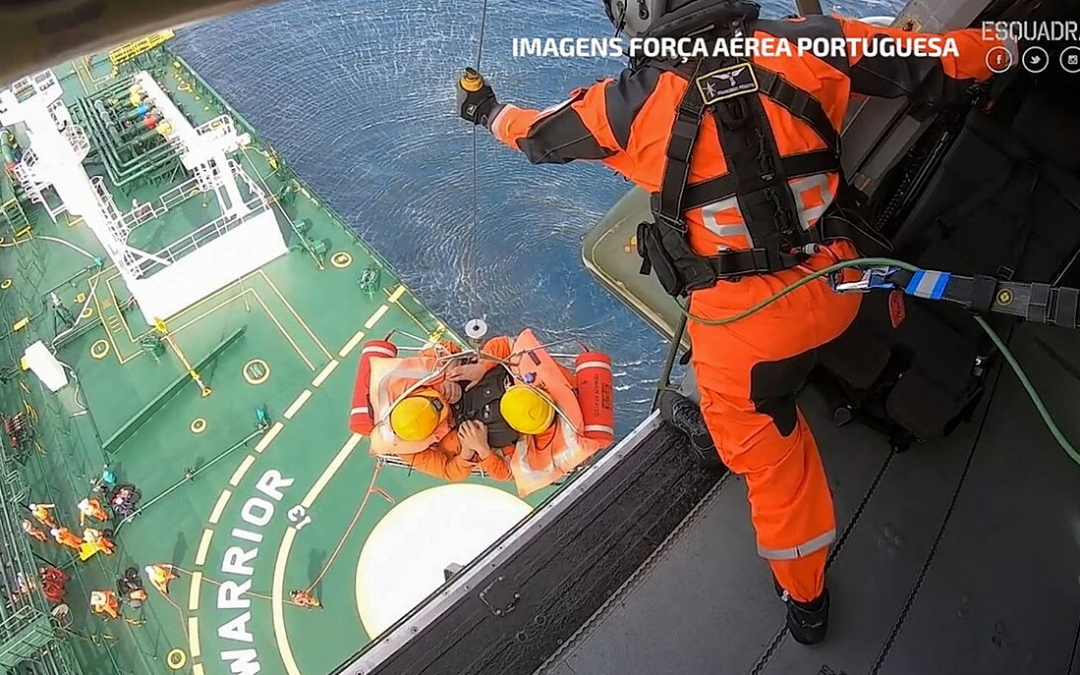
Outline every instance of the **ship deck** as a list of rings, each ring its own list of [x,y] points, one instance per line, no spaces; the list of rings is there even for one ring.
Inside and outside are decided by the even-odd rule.
[[[285,185],[297,180],[258,135],[175,55],[161,49],[137,65],[157,68],[155,78],[196,125],[227,113],[252,136],[251,145],[232,155],[269,195],[291,251],[166,321],[171,341],[155,354],[146,338],[155,331],[131,305],[125,284],[82,219],[61,215],[55,225],[41,207],[25,205],[30,231],[0,231],[0,319],[9,330],[26,316],[30,323],[0,337],[0,358],[6,366],[0,387],[0,405],[5,416],[24,411],[34,430],[33,444],[20,454],[4,439],[0,563],[7,600],[0,609],[0,642],[13,639],[22,624],[51,610],[39,588],[18,592],[18,573],[30,574],[47,561],[70,574],[65,599],[71,621],[56,640],[27,655],[33,673],[328,673],[370,637],[365,631],[379,599],[362,590],[361,553],[377,523],[408,498],[441,485],[440,481],[370,457],[366,439],[350,434],[346,421],[362,342],[395,331],[420,338],[455,337],[399,281],[381,258],[356,238],[342,220],[301,183],[292,199],[277,199]],[[142,495],[139,514],[130,523],[111,518],[117,546],[114,555],[97,554],[85,562],[55,542],[39,543],[18,530],[29,503],[55,503],[58,522],[79,532],[77,507],[107,464],[122,484],[135,484]],[[150,599],[139,608],[124,604],[121,619],[107,620],[89,610],[90,591],[112,589],[126,568],[170,562],[178,575],[163,596],[141,575]],[[80,322],[59,344],[55,354],[78,378],[54,395],[19,364],[24,348],[40,339],[49,345],[59,331],[47,295],[54,291]],[[109,61],[100,56],[54,67],[68,104],[115,81]],[[215,216],[193,198],[169,213],[169,221],[149,223],[132,234],[132,244],[167,243]],[[109,183],[116,206],[151,201],[164,187],[121,188]],[[292,589],[309,589],[324,602],[322,612],[298,607],[288,600]],[[400,537],[427,537],[452,516],[436,511],[425,514],[428,525]],[[512,501],[511,487],[479,477],[467,481]],[[186,358],[212,391],[206,397],[187,373]],[[358,282],[377,271],[379,283],[370,292]],[[294,227],[304,221],[310,226],[303,241]],[[269,423],[259,424],[257,409],[266,409]],[[535,506],[546,496],[538,493],[525,501]]]

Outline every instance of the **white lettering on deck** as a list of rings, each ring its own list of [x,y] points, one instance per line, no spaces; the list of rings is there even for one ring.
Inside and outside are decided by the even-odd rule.
[[[255,675],[261,671],[261,667],[257,659],[257,652],[253,649],[243,649],[245,650],[222,651],[220,655],[223,662],[227,662],[231,672],[235,675]]]
[[[253,638],[251,634],[247,629],[247,624],[251,617],[250,612],[244,612],[243,614],[225,624],[218,629],[218,634],[220,638],[235,640],[249,643],[253,642]]]
[[[252,581],[248,579],[239,584],[232,581],[223,581],[219,587],[218,592],[217,607],[220,609],[246,609],[250,607],[250,599],[240,596],[250,591]]]
[[[226,580],[219,585],[216,605],[219,610],[249,610],[251,604],[249,596],[255,571],[252,564],[256,561],[264,535],[256,530],[269,524],[275,513],[275,502],[280,502],[284,497],[283,489],[292,486],[295,480],[286,478],[277,470],[268,470],[258,480],[255,487],[261,495],[252,495],[241,507],[241,518],[251,529],[233,528],[230,533],[234,539],[252,544],[229,546],[224,553],[221,564],[221,573],[243,577],[240,581]],[[222,650],[219,656],[233,675],[255,675],[262,671],[257,652],[252,648],[233,650]],[[219,627],[216,634],[222,639],[249,644],[253,643],[253,636],[247,627],[251,619],[251,611],[244,611]],[[310,521],[310,517],[297,526],[297,521],[306,515],[302,507],[295,507],[288,512],[289,521],[298,529]],[[297,508],[301,509],[301,513],[295,513]]]
[[[273,504],[259,497],[252,497],[245,502],[241,512],[242,519],[250,525],[257,527],[261,527],[267,525],[274,514],[274,509]]]
[[[293,523],[295,529],[299,531],[306,525],[312,522],[312,519],[307,514],[305,507],[301,505],[297,505],[288,511],[287,516],[291,523]]]

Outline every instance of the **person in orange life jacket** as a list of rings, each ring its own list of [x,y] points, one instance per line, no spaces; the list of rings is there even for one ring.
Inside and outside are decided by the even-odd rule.
[[[670,296],[690,296],[690,311],[709,320],[724,319],[751,308],[815,270],[859,255],[853,243],[861,233],[826,214],[841,190],[839,130],[853,94],[907,99],[922,106],[964,101],[973,83],[989,80],[995,51],[1015,59],[1017,45],[983,37],[979,28],[945,33],[953,48],[940,56],[889,57],[857,45],[888,42],[915,45],[931,36],[836,17],[814,16],[789,20],[759,20],[755,3],[717,0],[608,0],[604,5],[617,30],[633,37],[754,37],[761,43],[823,38],[856,46],[832,55],[773,50],[745,58],[707,57],[681,62],[637,59],[620,75],[574,91],[564,103],[539,112],[498,102],[491,86],[472,70],[458,81],[458,113],[463,119],[481,126],[534,163],[565,163],[575,160],[599,160],[652,194],[653,222],[639,225],[638,242],[645,275],[651,269]],[[663,418],[689,436],[697,454],[717,453],[728,469],[746,478],[759,555],[768,562],[787,611],[788,630],[799,643],[810,644],[825,638],[829,603],[824,577],[827,552],[836,535],[835,514],[825,473],[813,436],[795,402],[819,347],[839,336],[857,316],[860,296],[834,294],[824,282],[805,285],[743,320],[726,325],[688,324],[701,407],[671,391],[658,401]]]
[[[552,409],[549,414],[531,414],[538,407],[542,409],[547,402],[540,402],[526,390],[513,389],[512,400],[504,401],[504,395],[514,387],[513,378],[498,361],[507,359],[511,352],[511,341],[505,335],[489,339],[480,350],[483,357],[471,363],[460,363],[449,368],[439,384],[417,390],[397,405],[391,415],[391,428],[403,438],[424,438],[430,434],[444,414],[450,419],[451,430],[426,450],[402,458],[419,471],[453,482],[466,479],[477,466],[494,480],[507,481],[512,478],[509,460],[522,433],[536,433],[540,445],[549,442],[554,430]],[[446,347],[454,354],[457,347],[447,342]],[[538,427],[531,426],[535,418],[541,419]]]

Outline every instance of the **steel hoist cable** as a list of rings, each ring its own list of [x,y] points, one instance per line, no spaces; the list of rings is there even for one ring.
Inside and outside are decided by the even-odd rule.
[[[473,235],[478,232],[478,152],[477,129],[478,125],[474,124],[472,130],[472,183],[471,187],[472,207],[471,225]],[[488,0],[482,0],[478,43],[474,70],[479,74],[482,60]],[[470,287],[475,280],[473,276],[476,272],[476,266],[469,264],[472,257],[467,250],[463,258],[466,269],[463,271],[466,279],[470,281]],[[475,297],[470,291],[470,320],[479,317],[478,308],[472,305],[477,301]],[[466,238],[466,245],[471,246]]]

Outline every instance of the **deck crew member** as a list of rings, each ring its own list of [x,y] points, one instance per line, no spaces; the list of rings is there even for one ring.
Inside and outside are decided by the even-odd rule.
[[[21,526],[24,532],[31,536],[40,542],[44,543],[48,541],[48,537],[45,532],[35,527],[29,519],[22,519]]]
[[[96,552],[102,552],[107,555],[112,555],[115,549],[115,545],[102,531],[92,528],[85,528],[83,532],[83,546],[89,549],[89,555],[84,556],[88,558]]]
[[[33,516],[42,524],[51,529],[57,528],[57,524],[50,511],[55,508],[55,504],[36,504],[30,503],[29,508]]]
[[[119,618],[119,613],[120,603],[115,593],[110,590],[95,590],[91,592],[90,601],[91,607],[95,613],[105,614],[111,619]]]
[[[94,498],[85,498],[77,504],[80,516],[80,526],[85,525],[85,522],[88,517],[99,522],[108,522],[109,516],[98,500]]]
[[[144,567],[144,571],[153,586],[164,595],[168,596],[168,582],[179,577],[172,572],[172,564],[155,564]]]
[[[324,609],[321,603],[316,597],[306,590],[300,589],[295,589],[290,594],[290,600],[298,606],[310,609]]]
[[[395,434],[408,441],[422,439],[432,435],[443,419],[449,422],[449,430],[427,450],[404,456],[405,460],[418,470],[449,481],[463,481],[477,466],[493,479],[503,481],[512,479],[510,461],[520,434],[540,435],[551,432],[555,412],[550,403],[523,385],[514,386],[511,376],[496,360],[506,360],[511,351],[511,342],[505,335],[488,340],[481,349],[482,354],[490,358],[451,367],[438,385],[418,389],[396,405],[390,416],[390,424]]]
[[[81,538],[64,527],[52,529],[50,533],[57,542],[64,546],[78,551],[84,542]]]
[[[838,133],[852,94],[908,98],[917,105],[960,100],[972,83],[989,79],[991,49],[1016,50],[973,29],[947,33],[960,55],[887,57],[856,48],[832,55],[765,53],[747,59],[708,57],[680,62],[639,59],[620,75],[574,91],[564,103],[541,112],[498,103],[490,86],[473,73],[459,82],[459,113],[535,163],[565,163],[576,159],[599,160],[653,194],[654,223],[643,223],[638,232],[639,252],[671,296],[690,296],[690,312],[710,320],[724,319],[749,308],[816,269],[859,255],[853,243],[859,234],[826,214],[841,186]],[[814,362],[814,350],[841,334],[857,315],[859,296],[834,294],[825,283],[810,283],[739,323],[717,326],[691,321],[692,362],[701,396],[701,407],[670,393],[661,402],[662,414],[708,451],[714,445],[725,465],[746,479],[759,554],[768,561],[787,607],[787,624],[795,640],[809,645],[825,637],[829,603],[824,576],[827,549],[836,537],[834,507],[816,443],[794,400]],[[928,36],[836,17],[814,16],[791,20],[759,20],[757,4],[716,0],[609,0],[605,6],[617,29],[632,36],[677,37],[702,28],[718,38],[772,36],[795,44],[799,38],[853,38],[868,43],[925,41]]]

